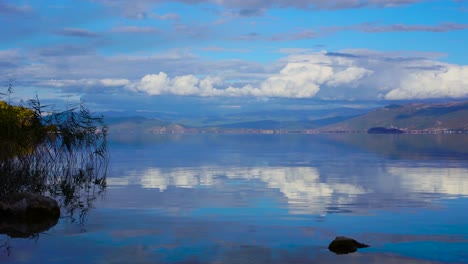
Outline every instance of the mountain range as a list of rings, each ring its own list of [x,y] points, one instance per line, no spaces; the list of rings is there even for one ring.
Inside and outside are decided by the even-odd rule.
[[[153,113],[141,115],[119,115],[115,113],[104,114],[111,133],[116,134],[143,134],[218,133],[240,131],[247,133],[260,130],[267,130],[298,131],[313,130],[319,132],[327,132],[366,131],[373,127],[397,128],[408,131],[431,131],[448,129],[468,131],[468,102],[449,102],[445,103],[422,103],[394,104],[375,109],[361,109],[345,108],[310,110],[301,110],[249,112],[221,116],[191,117]]]

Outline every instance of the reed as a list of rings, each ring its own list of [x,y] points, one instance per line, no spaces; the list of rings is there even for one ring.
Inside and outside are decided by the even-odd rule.
[[[102,116],[94,116],[83,103],[73,106],[67,105],[65,110],[55,111],[51,105],[42,105],[40,101],[37,97],[29,101],[26,106],[17,106],[4,101],[0,101],[0,197],[19,192],[31,192],[53,197],[58,201],[66,215],[73,216],[78,208],[82,216],[91,206],[92,202],[106,188],[106,174],[109,157],[106,140],[107,130]],[[8,99],[12,90],[8,90]]]

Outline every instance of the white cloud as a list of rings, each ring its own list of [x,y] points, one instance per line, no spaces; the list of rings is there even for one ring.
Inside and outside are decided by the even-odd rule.
[[[350,67],[340,72],[336,73],[333,79],[327,82],[327,85],[334,87],[335,86],[350,84],[351,83],[355,80],[361,79],[364,77],[373,73],[373,71],[358,67]]]
[[[104,79],[89,79],[67,80],[56,80],[54,79],[43,81],[39,85],[50,87],[63,88],[72,87],[76,88],[103,87],[123,87],[129,85],[130,81],[126,79],[113,79],[108,78]]]
[[[106,78],[108,79],[102,79],[98,81],[104,86],[109,87],[119,87],[126,86],[130,84],[130,81],[126,79],[110,79]]]
[[[172,79],[169,78],[165,72],[161,72],[158,74],[150,74],[145,76],[138,82],[128,86],[129,89],[136,92],[143,92],[152,95],[170,94],[179,95],[187,95],[210,96],[221,95],[219,90],[216,89],[212,86],[222,82],[220,78],[216,78],[208,77],[201,80],[193,75],[186,75],[178,76]]]
[[[236,87],[224,84],[219,77],[208,77],[200,79],[192,75],[175,76],[172,80],[163,72],[156,74],[150,74],[143,77],[139,83],[135,83],[130,89],[134,91],[145,92],[151,95],[169,94],[182,95],[213,96],[244,96],[267,97],[306,98],[314,97],[320,90],[322,85],[328,85],[333,86],[353,84],[356,81],[372,73],[372,71],[354,65],[355,63],[351,59],[327,56],[325,52],[320,52],[307,55],[295,55],[287,58],[287,63],[278,74],[274,74],[262,81],[256,86],[249,84],[240,87]],[[227,86],[227,88],[214,87],[214,85]]]
[[[158,74],[152,74],[144,76],[141,81],[138,88],[133,88],[137,91],[143,91],[149,94],[150,95],[157,95],[161,94],[167,89],[169,85],[169,81],[166,73],[161,72]]]
[[[50,55],[32,54],[33,63],[23,64],[28,59],[18,50],[0,51],[0,58],[5,58],[6,63],[0,63],[0,73],[6,76],[30,76],[33,85],[41,87],[60,88],[62,92],[77,91],[94,93],[96,89],[112,87],[116,89],[125,89],[154,96],[161,95],[239,97],[251,97],[264,98],[273,97],[296,98],[312,98],[350,100],[354,99],[369,100],[394,100],[440,98],[468,98],[468,66],[444,63],[437,61],[441,54],[398,52],[381,52],[369,50],[344,50],[333,52],[312,52],[292,50],[290,54],[273,63],[263,64],[240,60],[205,61],[185,50],[174,50],[165,54],[147,55],[121,55],[97,58],[86,53],[67,58],[67,67],[63,67],[62,60]],[[156,73],[147,74],[147,69],[158,69]],[[63,79],[54,79],[56,76],[68,76]]]
[[[412,72],[402,79],[400,87],[392,90],[385,95],[385,99],[393,100],[397,99],[415,99],[438,98],[448,97],[451,98],[459,98],[468,97],[468,66],[446,65],[444,69],[437,69]]]
[[[293,62],[287,64],[285,68],[282,69],[280,73],[269,78],[266,81],[262,82],[259,92],[259,96],[278,97],[295,97],[297,98],[312,97],[320,90],[320,84],[321,84],[331,79],[333,75],[333,67],[318,65],[312,62]]]
[[[199,82],[200,82],[198,78],[192,75],[186,75],[184,76],[179,76],[173,79],[172,82],[172,90],[175,94],[184,95],[192,95],[198,93],[200,89],[198,88]]]

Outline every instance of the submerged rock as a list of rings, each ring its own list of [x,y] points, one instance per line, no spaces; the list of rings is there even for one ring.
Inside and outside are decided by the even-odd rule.
[[[356,241],[354,239],[342,236],[338,236],[332,241],[328,247],[328,249],[336,254],[346,254],[356,252],[358,248],[365,248],[370,246]]]
[[[47,230],[56,225],[60,216],[60,208],[58,204],[54,199],[36,194],[28,193],[17,193],[4,197],[0,197],[0,233],[5,234],[13,238],[18,237],[26,238]]]

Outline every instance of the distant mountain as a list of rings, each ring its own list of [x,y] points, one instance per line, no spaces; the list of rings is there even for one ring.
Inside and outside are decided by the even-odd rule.
[[[339,116],[354,116],[366,113],[371,110],[368,108],[357,108],[342,107],[338,108],[313,109],[301,110],[284,110],[284,109],[256,111],[244,112],[235,114],[225,115],[226,118],[247,118],[245,117],[253,118],[261,120],[263,119],[280,120],[286,121],[287,120],[312,120],[332,117]]]
[[[221,128],[238,129],[268,129],[277,130],[281,129],[290,130],[316,129],[321,127],[350,119],[356,116],[337,116],[335,117],[326,118],[314,120],[283,121],[265,120],[246,122],[242,122],[220,125],[215,127]]]
[[[283,127],[293,126],[300,129],[306,123],[310,121],[321,120],[340,117],[351,117],[367,113],[372,109],[364,108],[344,108],[323,109],[301,110],[286,110],[256,111],[244,112],[233,114],[205,117],[200,119],[198,123],[194,120],[179,120],[185,124],[201,127],[214,126],[219,126],[235,124],[247,125],[250,127],[252,122],[254,122],[252,128],[256,128],[255,123],[259,124],[271,121],[281,123]],[[308,125],[304,128],[311,128]],[[302,125],[297,126],[298,122]]]
[[[106,118],[131,117],[143,117],[149,119],[155,119],[174,123],[183,124],[184,126],[201,128],[212,127],[242,123],[273,121],[283,123],[291,121],[298,123],[302,123],[306,121],[348,116],[355,116],[369,112],[372,108],[351,108],[341,107],[343,108],[319,109],[297,110],[279,110],[277,109],[257,111],[246,111],[234,113],[224,113],[215,111],[207,115],[201,115],[195,112],[190,114],[186,113],[178,113],[143,111],[122,112],[110,111],[102,113]],[[254,123],[252,127],[257,128]]]
[[[132,118],[136,117],[150,119],[156,119],[164,121],[172,121],[181,118],[181,115],[176,113],[161,112],[141,111],[106,111],[100,113],[107,118],[106,119]]]
[[[149,119],[144,117],[136,116],[130,117],[112,117],[105,120],[108,125],[109,131],[111,135],[114,134],[155,134],[178,133],[182,133],[190,129],[183,126],[179,124],[169,122],[156,119]]]
[[[256,111],[231,114],[214,114],[210,116],[195,116],[183,115],[159,112],[122,112],[110,111],[102,113],[105,117],[105,121],[108,125],[111,133],[158,133],[162,133],[166,130],[172,131],[209,132],[221,131],[224,129],[256,129],[275,130],[279,129],[294,130],[314,129],[346,120],[361,114],[369,112],[369,109],[354,108],[335,108],[331,109],[299,110],[284,110]]]
[[[443,129],[468,130],[468,102],[453,102],[451,103],[439,103],[435,104],[417,103],[402,105],[391,105],[375,110],[363,115],[331,125],[323,127],[322,130],[350,131],[351,130],[367,130],[373,127],[397,128],[405,130],[434,130]]]
[[[111,115],[104,119],[109,128],[110,134],[119,135],[168,134],[195,133],[219,133],[236,130],[288,130],[292,131],[301,130],[342,131],[360,131],[365,132],[372,128],[384,129],[389,128],[397,128],[403,130],[438,130],[442,129],[463,130],[468,130],[468,102],[456,102],[452,103],[417,103],[401,105],[392,104],[363,114],[362,110],[338,109],[333,109],[328,112],[319,110],[324,118],[316,118],[319,114],[306,111],[287,111],[288,114],[299,114],[289,116],[276,112],[250,113],[255,116],[245,115],[217,116],[195,119],[184,118],[173,120],[164,120],[139,116],[123,116]],[[354,112],[354,115],[342,115],[336,116],[337,113],[349,114]]]
[[[245,129],[250,130],[297,130],[314,129],[349,119],[354,116],[336,117],[313,120],[285,121],[264,120],[247,122],[242,122],[226,124],[215,126],[208,126],[195,128],[181,124],[138,116],[128,116],[126,117],[109,117],[105,119],[109,129],[110,135],[134,135],[153,134],[192,133],[203,132],[205,133],[220,132],[227,130]]]

